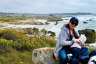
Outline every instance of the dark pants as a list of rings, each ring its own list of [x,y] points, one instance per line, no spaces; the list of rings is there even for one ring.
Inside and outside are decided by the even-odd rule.
[[[88,48],[84,47],[83,48],[82,47],[80,51],[80,55],[79,59],[82,64],[87,64],[89,59],[89,52]]]
[[[79,58],[80,52],[80,48],[72,48],[71,51],[72,55],[73,55],[70,63],[73,64],[79,64]]]
[[[83,47],[85,48],[78,49],[80,48],[74,48],[70,49],[67,47],[62,48],[59,52],[59,58],[60,64],[67,64],[68,60],[68,58],[67,54],[72,53],[73,56],[72,57],[70,61],[70,64],[79,64],[80,61],[82,64],[88,63],[87,62],[89,57],[89,53],[87,48]]]
[[[69,47],[63,47],[59,52],[59,60],[60,64],[67,64],[68,60],[67,54],[69,54],[70,50],[69,52]]]

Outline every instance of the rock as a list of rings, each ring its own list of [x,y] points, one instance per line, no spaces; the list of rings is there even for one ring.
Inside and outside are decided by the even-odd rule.
[[[54,48],[46,47],[44,48],[42,48],[34,49],[32,53],[32,60],[34,64],[53,64],[54,62],[52,54],[53,56],[53,52]]]
[[[96,42],[94,43],[88,44],[88,47],[93,49],[94,50],[95,49],[96,51]]]
[[[83,23],[85,24],[89,23],[85,21]]]
[[[84,30],[80,30],[78,31],[80,35],[81,34],[86,34],[84,35],[88,38],[87,39],[86,43],[94,43],[96,40],[96,34],[95,30],[91,29],[86,29]]]

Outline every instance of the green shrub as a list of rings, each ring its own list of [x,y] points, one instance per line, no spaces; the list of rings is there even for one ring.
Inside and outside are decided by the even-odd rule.
[[[0,42],[0,46],[9,47],[11,47],[18,50],[33,50],[34,48],[47,47],[54,47],[55,45],[55,41],[56,43],[55,37],[42,35],[42,36],[38,34],[39,35],[35,34],[33,35],[35,36],[29,36],[31,37],[27,36],[24,32],[19,32],[15,30],[0,30],[0,39],[1,37]],[[36,30],[36,34],[38,32],[37,28]]]

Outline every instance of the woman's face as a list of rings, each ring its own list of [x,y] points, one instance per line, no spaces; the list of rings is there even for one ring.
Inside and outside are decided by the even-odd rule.
[[[76,26],[76,25],[69,22],[69,27],[72,31]]]

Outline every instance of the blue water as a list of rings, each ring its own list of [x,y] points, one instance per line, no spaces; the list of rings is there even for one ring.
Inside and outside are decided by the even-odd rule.
[[[96,16],[87,16],[83,15],[81,16],[75,16],[79,19],[79,23],[76,29],[76,31],[84,29],[92,29],[96,31]],[[66,17],[65,16],[65,20],[67,18],[67,20],[59,22],[57,25],[55,25],[49,26],[49,24],[47,29],[47,27],[46,25],[47,30],[55,32],[58,37],[59,31],[60,33],[61,28],[64,24],[68,23],[71,17]],[[66,23],[66,21],[67,21],[67,22]],[[87,23],[84,23],[85,22]]]
[[[96,16],[77,16],[77,17],[79,20],[79,24],[77,28],[78,30],[83,29],[92,29],[96,31]],[[85,23],[84,24],[84,22],[85,22]]]

